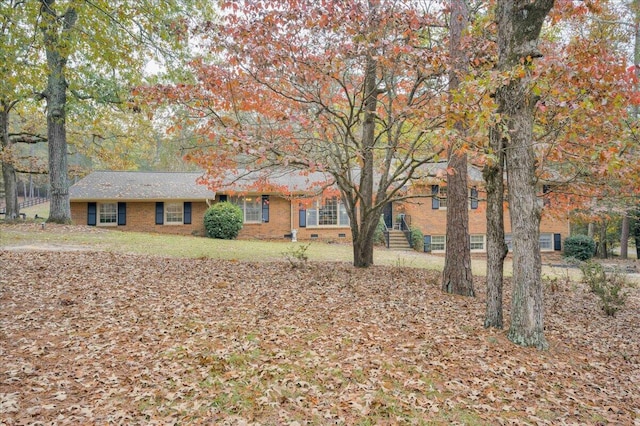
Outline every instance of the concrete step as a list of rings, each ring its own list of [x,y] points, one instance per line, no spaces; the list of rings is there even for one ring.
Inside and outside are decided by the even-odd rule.
[[[412,250],[403,231],[397,230],[389,230],[388,240],[389,242],[389,249],[396,250]]]

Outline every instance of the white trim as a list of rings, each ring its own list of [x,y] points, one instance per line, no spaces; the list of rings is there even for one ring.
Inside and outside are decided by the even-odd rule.
[[[184,203],[180,202],[164,202],[164,225],[184,225]],[[170,221],[168,217],[169,213],[169,209],[170,205],[175,207],[179,206],[181,210],[180,211],[180,221]],[[173,214],[178,212],[172,212]]]
[[[326,206],[326,204],[320,204],[319,200],[314,201],[314,208],[308,208],[305,213],[306,217],[306,227],[312,229],[327,229],[346,228],[350,228],[350,221],[344,203],[338,199],[334,199],[337,201],[336,210],[336,224],[319,224],[320,214],[320,210]],[[346,223],[342,222],[346,219]]]
[[[234,196],[230,197],[232,203],[240,207],[243,213],[243,224],[258,224],[262,223],[262,195],[256,195],[254,196]],[[251,199],[255,198],[255,202],[257,203],[258,207],[258,220],[247,220],[247,198]],[[255,203],[251,202],[250,204],[252,205]]]
[[[431,235],[431,252],[434,253],[444,253],[446,250],[446,235]],[[436,238],[442,238],[442,242],[435,243],[439,245],[442,244],[443,249],[434,249],[434,240]]]
[[[486,236],[482,234],[471,234],[470,236],[470,251],[473,252],[485,252],[486,250]],[[474,243],[474,240],[473,242],[474,236],[477,240],[479,236],[480,237],[482,246],[481,248],[475,248],[471,247],[473,244],[478,244],[481,242],[477,241]]]
[[[554,234],[552,233],[540,233],[539,242],[540,251],[543,252],[550,252],[554,251]],[[549,237],[549,243],[550,247],[548,248],[544,248],[542,247],[542,243],[543,237]]]
[[[97,203],[96,210],[96,225],[99,226],[109,227],[112,226],[117,226],[118,222],[118,202],[105,202],[103,203]],[[113,222],[102,222],[102,209],[106,206],[115,206],[115,214]],[[104,213],[107,214],[107,212]]]

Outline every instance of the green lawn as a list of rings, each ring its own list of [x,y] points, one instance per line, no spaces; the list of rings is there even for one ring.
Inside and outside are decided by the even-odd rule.
[[[31,226],[11,227],[4,227],[0,236],[0,246],[8,246],[38,244],[52,244],[75,245],[87,248],[106,251],[189,258],[213,258],[243,261],[277,261],[285,259],[285,254],[303,245],[310,244],[306,252],[310,261],[327,261],[352,262],[353,258],[351,244],[330,244],[314,241],[293,243],[285,241],[239,240],[221,240],[198,237],[131,232],[109,231],[98,229],[87,232],[85,227],[57,227],[46,224],[44,232],[33,220],[36,214],[42,218],[38,223],[48,216],[48,203],[23,209]],[[374,264],[442,270],[444,266],[444,255],[434,255],[412,251],[395,251],[376,246],[374,253]],[[574,278],[578,277],[577,271],[559,267],[543,266],[543,276],[565,278],[568,272]],[[483,255],[472,258],[472,267],[474,275],[481,276],[486,275],[486,261]],[[505,265],[506,276],[511,275],[511,266],[509,258]],[[544,263],[557,264],[558,260],[542,258]]]

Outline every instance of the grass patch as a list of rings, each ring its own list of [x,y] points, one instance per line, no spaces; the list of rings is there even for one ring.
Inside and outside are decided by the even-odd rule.
[[[81,246],[89,249],[121,253],[128,253],[181,258],[207,258],[244,261],[284,261],[283,253],[301,253],[310,261],[353,262],[353,249],[350,243],[325,243],[318,241],[292,243],[288,240],[276,241],[250,240],[223,240],[198,237],[110,230],[103,228],[95,228],[96,232],[86,232],[86,227],[69,227],[63,232],[56,230],[54,226],[48,224],[43,231],[39,225],[49,215],[49,204],[46,203],[22,209],[27,215],[27,222],[21,227],[6,226],[0,229],[0,247],[33,244],[60,244]],[[442,271],[444,267],[444,255],[434,255],[413,251],[399,252],[380,247],[374,247],[374,264],[379,265],[437,270]],[[566,268],[543,266],[543,274],[549,279],[567,280],[570,276]],[[486,276],[486,260],[482,257],[477,256],[472,259],[472,271],[475,276]],[[505,276],[511,276],[512,271],[511,262],[508,258],[505,264]],[[43,219],[32,220],[36,214]]]

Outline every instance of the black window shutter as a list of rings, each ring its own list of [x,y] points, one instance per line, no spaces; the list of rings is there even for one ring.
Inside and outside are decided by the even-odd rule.
[[[122,226],[126,225],[126,203],[124,202],[118,202],[117,207],[117,224],[118,226]]]
[[[89,202],[88,205],[88,210],[87,225],[92,226],[96,226],[97,222],[97,203],[93,202]]]
[[[431,252],[431,236],[429,235],[425,235],[424,238],[424,252]]]
[[[227,202],[228,200],[227,194],[220,194],[219,197],[219,202]]]
[[[472,187],[471,190],[471,209],[477,209],[478,207],[478,191],[476,187]]]
[[[432,185],[432,209],[439,209],[440,205],[440,201],[438,197],[439,191],[439,185]]]
[[[269,195],[262,195],[262,222],[268,223],[269,221]]]
[[[156,202],[156,215],[155,213],[156,218],[155,221],[156,225],[162,225],[164,221],[164,203],[162,202]]]
[[[554,235],[554,250],[557,251],[561,251],[561,234],[557,233],[555,234]]]
[[[192,203],[190,202],[184,202],[184,216],[183,223],[186,224],[191,224],[192,220]]]
[[[299,212],[299,226],[302,228],[306,227],[306,209],[300,209]]]

